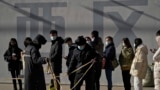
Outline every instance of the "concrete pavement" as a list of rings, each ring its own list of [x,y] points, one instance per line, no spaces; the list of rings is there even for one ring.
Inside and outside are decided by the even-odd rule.
[[[0,84],[0,90],[13,90],[12,85],[13,84]],[[115,86],[114,85],[113,90],[124,90],[123,87],[124,86]],[[62,90],[69,90],[69,85],[62,85]],[[142,90],[154,90],[154,88],[152,87],[144,87],[144,89]],[[103,85],[101,86],[101,90],[107,90],[107,86]],[[84,86],[82,86],[81,90],[85,90]],[[132,90],[135,90],[133,88],[132,86]],[[47,87],[48,89],[48,84]]]

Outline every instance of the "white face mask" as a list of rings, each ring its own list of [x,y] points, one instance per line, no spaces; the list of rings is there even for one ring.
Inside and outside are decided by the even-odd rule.
[[[134,48],[136,46],[135,42],[134,44]]]
[[[90,41],[86,41],[86,43],[90,44],[92,42]]]
[[[93,38],[95,37],[91,38],[91,41],[94,41],[95,38]]]
[[[106,42],[106,47],[109,43],[110,42]]]
[[[82,50],[86,47],[82,46],[78,46],[79,51],[80,50]]]
[[[50,39],[52,40],[54,40],[58,37],[56,36],[51,36]]]
[[[125,46],[124,42],[123,44],[122,42],[122,46]]]

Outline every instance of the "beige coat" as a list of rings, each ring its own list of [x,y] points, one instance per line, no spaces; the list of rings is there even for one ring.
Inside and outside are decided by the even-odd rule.
[[[138,78],[144,79],[146,75],[147,71],[148,63],[147,57],[148,53],[148,50],[146,46],[145,45],[141,45],[137,47],[134,59],[133,60],[131,67],[130,74],[135,77],[140,77]]]

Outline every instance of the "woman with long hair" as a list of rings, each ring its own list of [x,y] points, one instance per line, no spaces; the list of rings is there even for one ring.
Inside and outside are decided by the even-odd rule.
[[[122,47],[121,52],[119,56],[119,61],[121,68],[123,81],[125,90],[131,90],[131,85],[130,81],[131,77],[130,72],[131,65],[134,57],[134,52],[132,47],[128,38],[123,38],[122,41]]]
[[[11,38],[9,43],[9,47],[8,48],[4,54],[4,58],[8,63],[8,69],[11,73],[11,75],[12,77],[14,90],[18,90],[17,87],[16,83],[17,81],[16,77],[17,78],[19,78],[20,72],[22,68],[22,63],[20,59],[21,59],[21,51],[22,51],[18,46],[17,40],[15,38]],[[19,85],[19,90],[22,90],[22,83],[21,79],[18,79]]]

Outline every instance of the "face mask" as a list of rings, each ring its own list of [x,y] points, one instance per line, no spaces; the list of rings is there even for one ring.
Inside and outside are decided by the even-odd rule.
[[[134,44],[134,47],[136,47],[136,44]]]
[[[93,38],[95,37],[91,38],[91,41],[94,41],[95,38]]]
[[[124,42],[122,45],[123,46],[125,46]]]
[[[50,39],[52,40],[54,40],[58,37],[56,36],[51,36]]]
[[[106,42],[106,47],[109,43],[111,42]]]
[[[84,48],[84,46],[78,46],[79,51],[80,50],[83,50]]]
[[[92,41],[87,41],[88,44],[92,43],[90,42]]]

